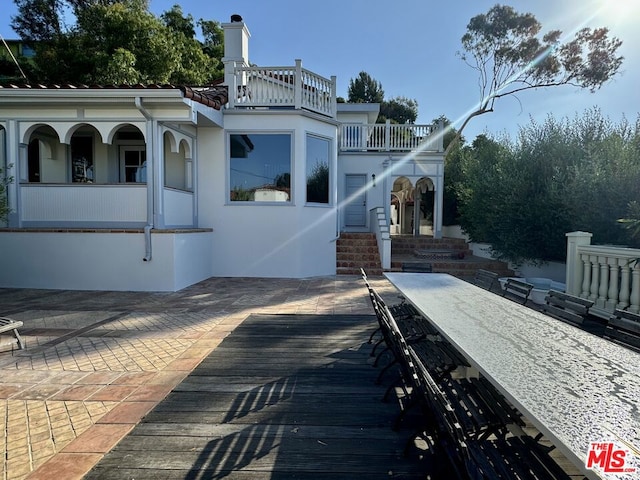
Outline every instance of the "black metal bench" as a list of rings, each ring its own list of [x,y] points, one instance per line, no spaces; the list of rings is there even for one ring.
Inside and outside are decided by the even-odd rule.
[[[483,479],[503,479],[570,480],[569,476],[549,455],[551,448],[542,446],[533,438],[525,434],[520,435],[478,436],[476,432],[465,430],[465,422],[461,417],[460,409],[455,406],[456,400],[434,380],[427,368],[413,352],[412,347],[404,347],[409,351],[408,366],[414,380],[413,390],[428,422],[425,434],[436,439],[433,443],[444,449],[445,459],[449,461],[453,476],[458,478]]]
[[[0,334],[9,332],[13,334],[14,338],[8,340],[0,343],[0,347],[8,345],[17,345],[19,349],[24,349],[25,345],[18,331],[23,325],[23,321],[18,321],[5,317],[0,317]]]
[[[555,318],[575,326],[581,327],[584,323],[589,313],[589,309],[593,306],[594,302],[590,300],[554,290],[550,290],[545,299],[546,304],[541,307],[543,312]]]
[[[402,272],[425,273],[432,273],[433,269],[431,263],[415,262],[403,262],[401,268]]]
[[[519,280],[511,278],[508,278],[505,283],[502,295],[504,297],[524,305],[526,304],[529,298],[531,291],[534,287],[533,285],[524,281]]]
[[[634,313],[627,311],[616,309],[613,314],[609,319],[606,327],[604,331],[603,336],[615,342],[637,351],[640,352],[640,314]]]
[[[491,291],[495,286],[498,279],[498,275],[497,273],[482,269],[478,269],[476,272],[473,283],[478,286],[487,290]]]

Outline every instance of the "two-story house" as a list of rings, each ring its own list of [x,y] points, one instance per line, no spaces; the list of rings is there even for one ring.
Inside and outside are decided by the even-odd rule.
[[[225,25],[225,82],[212,87],[134,86],[11,85],[0,88],[0,167],[14,179],[6,191],[11,210],[6,228],[0,230],[0,287],[174,291],[212,276],[301,278],[336,274],[336,241],[342,232],[376,232],[384,266],[389,267],[389,234],[403,233],[442,235],[443,148],[439,125],[374,124],[380,105],[336,103],[336,77],[325,78],[304,68],[298,59],[293,66],[259,67],[249,64],[249,30],[240,17],[235,16]]]

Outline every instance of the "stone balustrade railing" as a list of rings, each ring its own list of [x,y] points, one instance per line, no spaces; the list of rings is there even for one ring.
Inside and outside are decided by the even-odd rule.
[[[584,232],[574,232],[566,234],[568,238],[567,259],[567,292],[594,301],[592,313],[606,317],[616,309],[628,310],[635,313],[640,312],[640,249],[609,246],[601,246],[591,245],[591,234]]]

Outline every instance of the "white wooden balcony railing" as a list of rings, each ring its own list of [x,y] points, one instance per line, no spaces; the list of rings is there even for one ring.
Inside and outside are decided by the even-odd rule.
[[[616,309],[628,310],[635,313],[640,312],[640,249],[590,245],[591,234],[583,232],[573,232],[568,234],[567,265],[567,292],[594,301],[592,312],[598,315],[605,317]]]
[[[300,60],[296,60],[296,66],[270,67],[236,66],[229,87],[229,92],[238,92],[237,96],[230,95],[228,107],[233,108],[239,107],[248,108],[287,108],[304,109],[332,117],[336,116],[336,77],[332,76],[329,80],[302,68]]]
[[[410,124],[392,124],[388,121],[384,124],[368,124],[346,123],[341,125],[339,145],[341,151],[400,151],[404,152],[417,150],[443,152],[443,128],[441,124],[422,125]]]

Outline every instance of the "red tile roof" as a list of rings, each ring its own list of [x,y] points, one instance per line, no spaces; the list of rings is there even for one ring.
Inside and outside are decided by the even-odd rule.
[[[155,84],[145,85],[141,84],[129,85],[91,85],[53,84],[49,85],[39,84],[6,84],[0,86],[0,90],[5,89],[28,89],[51,90],[95,90],[118,89],[128,90],[135,89],[145,90],[164,89],[179,89],[182,93],[184,97],[218,110],[228,101],[228,87],[219,85],[203,87],[178,86],[167,84]]]

